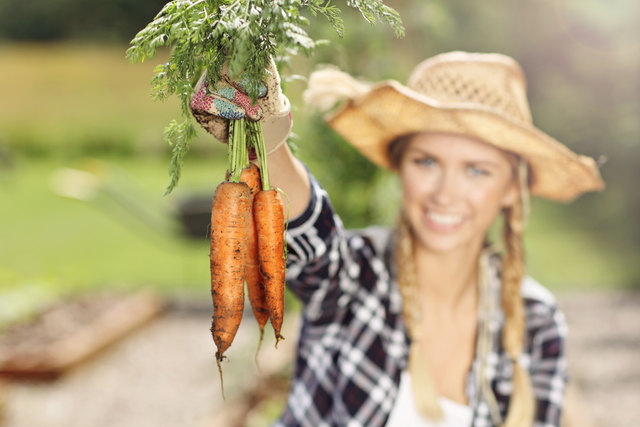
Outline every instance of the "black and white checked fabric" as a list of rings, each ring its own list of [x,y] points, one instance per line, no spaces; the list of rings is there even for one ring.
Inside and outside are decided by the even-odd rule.
[[[357,231],[346,231],[333,211],[326,193],[312,177],[312,198],[305,212],[289,224],[287,285],[303,303],[302,322],[294,374],[286,407],[274,426],[349,426],[384,426],[394,404],[402,371],[407,368],[409,341],[402,316],[402,300],[394,278],[392,233],[386,229],[373,227]],[[564,349],[566,333],[565,321],[549,292],[530,278],[523,280],[522,293],[525,300],[527,333],[522,363],[529,369],[537,402],[535,427],[558,426],[567,379]],[[493,337],[493,347],[482,364],[477,355],[467,376],[466,389],[468,400],[474,411],[473,427],[500,425],[500,420],[492,420],[489,404],[480,391],[477,372],[481,365],[502,417],[507,413],[511,388],[512,365],[499,343],[503,318],[499,305],[500,286],[500,259],[496,256],[490,260],[491,289],[497,308],[488,320]]]

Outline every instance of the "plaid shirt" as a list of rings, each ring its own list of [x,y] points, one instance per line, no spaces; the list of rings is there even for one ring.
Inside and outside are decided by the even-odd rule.
[[[407,369],[409,341],[402,314],[402,299],[394,276],[393,247],[390,230],[374,227],[358,231],[346,231],[333,211],[326,193],[313,178],[311,200],[305,212],[288,225],[288,287],[304,303],[294,376],[285,410],[274,426],[384,426],[394,405],[402,371]],[[521,363],[528,368],[537,402],[534,427],[558,426],[567,378],[565,353],[566,324],[562,313],[558,310],[550,293],[530,278],[523,280],[522,291],[526,313],[526,339]],[[473,411],[473,427],[499,425],[507,412],[512,386],[512,364],[500,344],[501,325],[504,321],[500,306],[500,258],[494,255],[490,263],[491,297],[497,308],[488,320],[479,318],[479,322],[488,321],[493,344],[484,358],[476,355],[466,379],[466,394]],[[490,400],[484,392],[482,384],[490,384]]]

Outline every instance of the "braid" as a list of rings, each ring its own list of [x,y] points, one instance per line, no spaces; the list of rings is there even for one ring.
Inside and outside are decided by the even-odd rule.
[[[533,419],[534,411],[534,402],[531,381],[528,373],[520,364],[518,359],[523,350],[525,327],[525,318],[524,305],[520,292],[521,281],[524,275],[524,258],[522,240],[522,234],[524,226],[523,208],[521,203],[516,203],[504,211],[504,232],[505,254],[503,262],[501,295],[502,301],[502,307],[505,317],[502,339],[505,351],[513,362],[513,391],[506,420],[504,426],[510,427],[530,425]]]
[[[417,338],[418,332],[420,313],[417,296],[418,290],[412,240],[410,227],[403,214],[398,220],[397,229],[396,252],[397,274],[397,279],[402,297],[403,301],[403,314],[405,323],[410,337],[412,341]]]
[[[443,413],[437,399],[437,394],[434,382],[428,367],[426,357],[422,349],[422,343],[420,339],[420,320],[421,316],[418,295],[419,291],[416,273],[413,249],[413,241],[410,226],[402,213],[398,221],[396,245],[397,282],[403,299],[403,315],[410,339],[409,365],[408,367],[414,400],[418,412],[424,416],[433,420],[442,419]]]
[[[502,307],[506,320],[503,332],[503,344],[509,356],[515,360],[522,353],[524,325],[524,311],[523,302],[520,296],[520,284],[524,274],[524,268],[522,240],[522,225],[519,219],[521,215],[519,204],[505,210],[504,231],[505,252],[503,264],[501,294],[502,292]]]

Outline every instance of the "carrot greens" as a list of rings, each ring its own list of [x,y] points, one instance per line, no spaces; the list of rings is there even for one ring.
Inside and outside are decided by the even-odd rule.
[[[267,190],[271,189],[269,178],[268,170],[266,149],[263,130],[262,129],[262,123],[259,121],[255,122],[249,121],[247,122],[249,133],[249,140],[254,148],[257,156],[260,170],[265,171],[261,175],[262,190]]]
[[[182,121],[171,121],[165,132],[166,141],[172,146],[172,157],[169,167],[171,180],[164,194],[170,193],[176,185],[180,177],[182,161],[196,132],[190,109],[190,103],[195,83],[205,69],[210,84],[220,79],[223,64],[228,64],[230,76],[234,78],[241,74],[249,80],[247,92],[252,99],[256,101],[270,56],[276,58],[279,52],[310,54],[320,42],[312,39],[303,28],[309,23],[301,13],[305,8],[313,15],[323,15],[339,34],[344,33],[344,24],[340,16],[340,9],[329,0],[174,0],[167,3],[147,26],[135,35],[127,52],[127,58],[132,62],[141,62],[155,56],[159,48],[167,47],[171,50],[168,62],[156,66],[152,83],[154,99],[163,100],[174,94],[180,97]],[[404,30],[398,13],[378,0],[347,0],[346,4],[359,10],[366,21],[373,23],[379,20],[391,25],[397,36],[401,36]]]
[[[241,182],[240,178],[243,170],[246,166],[248,162],[248,154],[246,142],[246,126],[248,121],[246,119],[230,120],[229,139],[229,148],[228,167],[227,171],[229,176],[227,181],[234,182]]]

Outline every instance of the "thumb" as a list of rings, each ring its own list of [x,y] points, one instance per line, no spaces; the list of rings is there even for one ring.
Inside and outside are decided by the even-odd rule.
[[[262,123],[265,141],[267,154],[270,154],[285,143],[291,132],[292,126],[292,119],[290,111],[288,99],[283,96],[285,102],[285,106],[284,110],[273,114],[267,115],[262,119]]]

